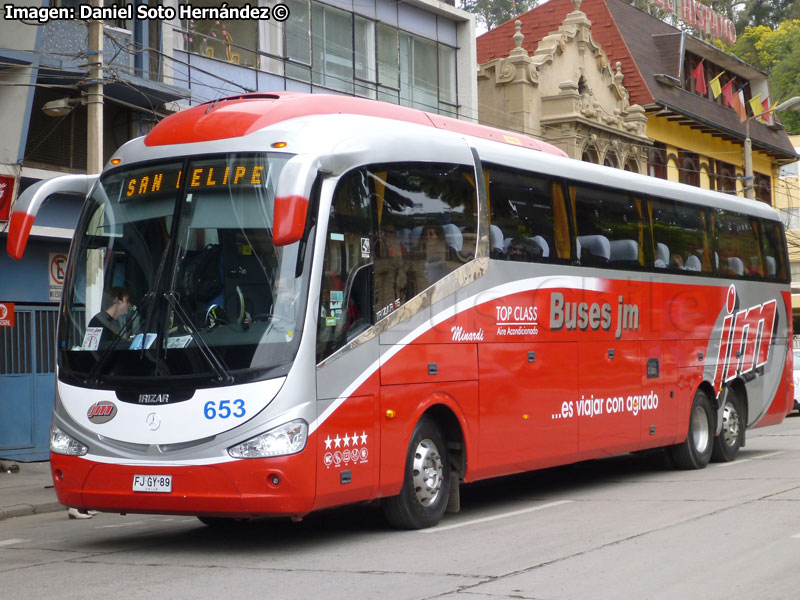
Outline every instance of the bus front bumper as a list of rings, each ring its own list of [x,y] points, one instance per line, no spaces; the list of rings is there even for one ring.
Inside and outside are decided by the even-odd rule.
[[[245,517],[279,516],[301,517],[311,511],[315,495],[315,469],[312,453],[304,451],[296,455],[280,458],[239,460],[208,465],[189,465],[139,466],[101,463],[83,458],[52,454],[50,465],[59,502],[67,506],[106,512],[194,515],[202,516]],[[133,491],[135,475],[154,476],[171,476],[171,492],[151,492]]]

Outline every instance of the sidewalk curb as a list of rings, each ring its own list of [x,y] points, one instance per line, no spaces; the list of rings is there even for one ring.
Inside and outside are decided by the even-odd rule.
[[[18,517],[56,512],[67,509],[67,508],[56,501],[34,505],[22,504],[0,508],[0,521],[7,519]]]

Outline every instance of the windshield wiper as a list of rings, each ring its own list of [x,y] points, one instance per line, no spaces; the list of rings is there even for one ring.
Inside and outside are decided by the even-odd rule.
[[[136,320],[142,321],[142,313],[146,310],[153,298],[154,294],[150,292],[143,297],[141,305],[141,309],[137,311],[133,318],[127,319],[124,326],[120,330],[109,346],[103,350],[104,353],[91,369],[84,380],[84,384],[93,385],[98,385],[100,381],[97,376],[101,370],[107,363],[119,344],[124,339]]]
[[[177,294],[173,291],[168,291],[163,293],[163,297],[167,300],[176,315],[198,345],[198,349],[217,375],[217,380],[221,383],[231,384],[234,380],[219,357],[203,338],[203,337],[193,324],[190,318],[178,301]]]

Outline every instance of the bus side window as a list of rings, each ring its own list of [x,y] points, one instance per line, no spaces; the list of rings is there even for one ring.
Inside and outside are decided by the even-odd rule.
[[[715,264],[718,274],[724,277],[737,278],[747,277],[752,278],[764,278],[764,273],[761,257],[761,247],[758,236],[756,220],[746,215],[720,209],[712,210],[714,228]]]
[[[477,203],[473,172],[469,167],[445,164],[398,163],[389,165],[369,166],[370,188],[373,192],[373,237],[376,246],[374,272],[375,284],[375,311],[377,320],[386,317],[410,299],[473,258],[476,252],[477,238]]]
[[[609,266],[617,268],[639,268],[652,263],[650,259],[651,249],[642,199],[617,190],[585,185],[570,184],[570,189],[574,199],[578,257],[583,265]]]
[[[569,234],[561,185],[544,175],[488,164],[483,171],[489,175],[490,221],[490,256],[495,259],[526,262],[562,262],[569,259]]]
[[[655,246],[654,267],[658,270],[711,273],[711,263],[708,257],[709,244],[706,229],[705,213],[700,208],[681,204],[668,200],[654,198],[649,200],[649,211],[651,216],[653,241]]]
[[[765,278],[770,281],[775,281],[784,283],[789,281],[786,266],[786,259],[784,251],[785,243],[783,239],[784,235],[780,223],[771,221],[760,220],[761,239],[765,264]]]

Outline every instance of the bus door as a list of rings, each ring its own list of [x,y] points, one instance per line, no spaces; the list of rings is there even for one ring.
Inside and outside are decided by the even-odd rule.
[[[373,288],[374,270],[374,249],[371,237],[371,212],[370,199],[362,172],[358,170],[345,175],[336,186],[328,220],[322,278],[318,296],[310,294],[312,302],[316,299],[316,353],[317,367],[316,378],[318,414],[321,424],[316,433],[317,455],[317,508],[373,498],[377,492],[380,461],[380,442],[378,412],[378,375],[371,371],[378,362],[378,339],[367,335],[374,324]]]

